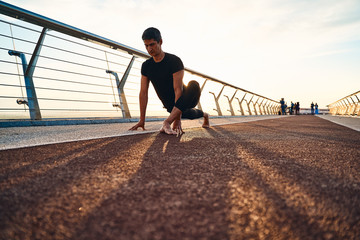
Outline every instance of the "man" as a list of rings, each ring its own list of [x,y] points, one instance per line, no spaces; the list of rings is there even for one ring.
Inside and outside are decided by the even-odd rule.
[[[151,81],[159,98],[162,102],[164,106],[170,114],[168,118],[164,121],[160,131],[169,134],[182,134],[183,132],[181,125],[181,118],[194,119],[203,117],[204,121],[202,127],[207,128],[209,127],[209,115],[201,110],[193,108],[198,104],[200,96],[200,89],[199,84],[195,81],[190,81],[187,87],[183,86],[184,67],[180,58],[172,54],[166,53],[161,48],[162,42],[162,38],[159,30],[155,28],[149,28],[144,31],[142,37],[147,51],[151,56],[151,58],[144,62],[141,69],[141,83],[139,96],[140,108],[140,119],[138,123],[129,130],[137,130],[139,127],[145,130],[145,118],[148,99],[148,93],[149,83]]]
[[[281,106],[281,114],[284,115],[286,114],[286,108],[284,98],[281,98],[280,102]]]

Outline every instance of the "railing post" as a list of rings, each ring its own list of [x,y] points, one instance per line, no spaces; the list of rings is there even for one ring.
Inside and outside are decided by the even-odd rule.
[[[274,110],[275,106],[274,107],[275,103],[273,102],[272,102],[269,104],[270,112],[271,114],[275,114],[275,108]]]
[[[278,114],[278,103],[277,102],[273,102],[272,106],[271,107],[272,113],[276,115]]]
[[[356,115],[356,111],[360,102],[360,100],[357,96],[356,94],[355,97],[356,97],[358,102],[355,104],[355,109],[353,115],[355,116]],[[360,110],[359,108],[357,115],[360,116]]]
[[[333,103],[332,109],[333,107],[332,114],[335,115],[336,115],[338,110],[338,107],[336,102],[334,105]]]
[[[280,108],[282,106],[279,106],[279,105],[276,101],[273,106],[274,115],[275,114],[277,114],[280,110],[281,112]]]
[[[270,113],[268,107],[269,101],[267,98],[267,100],[264,104],[263,106],[265,115],[270,115]]]
[[[227,95],[223,95],[228,99],[229,104],[230,110],[229,110],[231,114],[231,116],[235,116],[235,114],[232,106],[232,102],[238,90],[236,90],[232,97],[231,96],[231,100]]]
[[[218,101],[220,97],[222,92],[223,92],[225,85],[224,84],[218,95],[217,97],[215,94],[216,93],[210,92],[208,93],[213,94],[216,105],[216,108],[218,108],[213,110],[217,111],[219,116],[222,116],[222,114],[220,106]]]
[[[253,115],[252,114],[250,106],[250,102],[251,103],[254,96],[255,96],[254,94],[248,102],[245,98],[245,102],[246,102],[248,107],[249,115]]]
[[[120,103],[120,107],[122,111],[123,118],[131,118],[130,110],[129,110],[124,89],[125,84],[131,69],[135,59],[135,56],[133,56],[126,70],[123,75],[122,79],[120,81],[117,73],[109,70],[106,70],[107,73],[114,75],[114,76],[116,80],[119,98]]]
[[[28,99],[27,104],[29,108],[30,116],[30,120],[41,120],[42,118],[40,109],[36,93],[35,86],[33,80],[33,76],[35,69],[44,40],[48,29],[47,28],[43,28],[30,60],[29,64],[27,64],[25,54],[17,51],[9,50],[8,54],[12,56],[16,56],[20,58],[22,62],[23,71],[24,75],[24,79],[26,87],[27,99]]]
[[[258,115],[256,108],[256,105],[260,98],[259,96],[257,100],[255,103],[253,102],[254,109],[255,113],[255,115]]]
[[[262,108],[262,103],[263,103],[265,99],[263,99],[259,105],[258,103],[259,107],[260,115],[264,115],[261,108]]]
[[[350,99],[347,99],[349,103],[350,107],[349,109],[349,113],[347,114],[352,115],[353,115],[353,108],[355,104],[355,103],[350,95],[349,97],[352,102],[352,103],[348,100]]]
[[[340,115],[340,113],[342,109],[342,104],[341,106],[340,102],[338,102],[336,103],[337,109],[335,115]]]
[[[272,102],[270,106],[270,110],[272,114],[276,114],[277,113],[276,108],[276,103]]]
[[[271,100],[266,103],[266,105],[267,103],[266,108],[268,115],[271,115],[272,113],[270,109],[272,108],[270,108],[271,104]]]
[[[354,111],[352,111],[354,101],[352,100],[351,96],[348,96],[350,97],[346,99],[348,101],[349,105],[348,115],[352,115],[352,112]],[[352,101],[353,103],[351,103],[349,99],[350,98]]]
[[[247,93],[245,91],[245,93],[241,101],[240,102],[239,98],[236,97],[236,98],[238,101],[240,109],[241,114],[244,116],[245,114],[244,109],[243,111],[242,103]]]
[[[267,108],[267,104],[269,100],[267,98],[266,101],[263,106],[264,114],[265,115],[269,115],[268,109]]]
[[[200,89],[200,95],[201,97],[201,92],[202,92],[206,83],[208,79],[205,79],[205,80]],[[198,109],[202,110],[202,107],[200,101],[199,102],[197,106]]]
[[[343,106],[344,111],[343,111],[342,115],[346,115],[348,108],[348,107],[344,99],[342,101],[344,108]]]

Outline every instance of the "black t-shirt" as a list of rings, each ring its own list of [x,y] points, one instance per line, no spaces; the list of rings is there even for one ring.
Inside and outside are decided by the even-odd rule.
[[[164,106],[168,111],[172,109],[175,103],[175,96],[173,84],[173,74],[179,71],[184,69],[183,63],[180,58],[172,54],[166,53],[163,59],[161,62],[155,62],[153,58],[150,58],[142,64],[141,73],[142,75],[147,77],[151,81],[158,96],[162,102]]]

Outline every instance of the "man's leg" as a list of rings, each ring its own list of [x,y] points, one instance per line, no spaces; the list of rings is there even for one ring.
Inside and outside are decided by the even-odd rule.
[[[201,110],[193,108],[199,103],[201,92],[199,84],[196,81],[192,80],[194,81],[190,81],[184,91],[180,101],[177,102],[176,105],[181,111],[182,109],[182,118],[191,119],[195,119],[199,118],[204,117],[204,121],[203,125],[204,129],[209,127],[209,115]]]
[[[198,104],[200,97],[201,93],[199,84],[195,81],[190,81],[188,85],[184,90],[182,96],[178,100],[170,113],[169,117],[163,122],[163,127],[159,130],[168,134],[178,134],[174,129],[181,130],[181,123],[180,119],[182,118],[195,119],[199,118],[204,117],[204,122],[202,126],[205,128],[209,128],[209,115],[201,110],[193,108]],[[171,124],[174,123],[173,129],[171,129]]]
[[[187,119],[197,119],[203,117],[204,119],[204,121],[202,127],[204,128],[208,128],[210,127],[209,118],[209,114],[206,113],[201,110],[193,108],[192,109],[188,109],[184,112],[182,114],[182,118]]]

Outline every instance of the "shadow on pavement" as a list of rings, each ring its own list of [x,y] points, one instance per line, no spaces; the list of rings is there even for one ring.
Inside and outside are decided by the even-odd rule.
[[[295,117],[213,127],[207,130],[200,128],[189,131],[179,138],[158,133],[75,142],[28,148],[0,151],[0,239],[252,239],[356,239],[360,234],[360,149],[360,133],[312,116]]]

